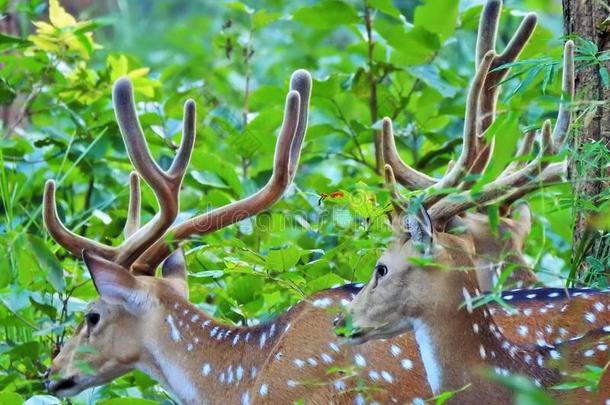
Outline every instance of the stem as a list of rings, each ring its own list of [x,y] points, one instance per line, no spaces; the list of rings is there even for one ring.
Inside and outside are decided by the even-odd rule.
[[[372,125],[378,120],[377,79],[374,72],[373,67],[374,62],[373,57],[374,47],[375,45],[372,34],[373,28],[372,29],[373,20],[372,11],[368,4],[368,0],[364,0],[364,15],[366,34],[368,53],[368,58],[367,62],[368,68],[369,92],[370,92],[369,101],[369,105],[371,124]],[[381,131],[377,130],[374,135],[374,144],[376,164],[376,169],[377,173],[381,173],[383,164],[382,145],[382,136]]]
[[[250,19],[250,27],[248,35],[248,40],[244,52],[245,76],[244,102],[242,116],[244,129],[247,128],[248,123],[249,105],[251,74],[251,66],[250,64],[252,56],[254,52],[253,47],[253,39],[252,16]],[[247,177],[250,161],[248,157],[241,157],[242,175],[245,179]]]

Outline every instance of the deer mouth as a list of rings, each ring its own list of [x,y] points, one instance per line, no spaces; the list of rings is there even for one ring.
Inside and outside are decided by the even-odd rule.
[[[76,394],[82,390],[78,385],[75,377],[66,378],[57,380],[49,380],[45,381],[45,386],[48,392],[55,395],[62,396],[70,396]]]
[[[398,322],[394,322],[386,323],[382,325],[373,327],[361,327],[353,326],[350,334],[343,336],[349,344],[357,345],[365,343],[371,340],[382,339],[388,339],[404,333],[413,330],[413,324],[411,319],[406,319]]]

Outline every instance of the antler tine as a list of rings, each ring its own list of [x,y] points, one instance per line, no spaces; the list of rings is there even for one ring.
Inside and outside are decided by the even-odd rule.
[[[476,155],[476,146],[478,114],[478,108],[484,84],[490,68],[496,53],[492,50],[485,54],[472,82],[467,98],[463,136],[463,144],[460,156],[450,171],[440,180],[435,184],[426,190],[427,194],[424,203],[427,207],[440,200],[447,192],[438,192],[445,188],[454,187],[462,180],[462,176],[468,169],[468,163],[473,161]]]
[[[56,184],[54,180],[48,180],[45,185],[43,200],[43,220],[48,231],[53,239],[59,244],[76,256],[80,257],[82,250],[86,249],[110,260],[116,255],[115,249],[79,235],[67,229],[63,223],[59,218],[56,207],[56,199],[55,194],[56,188]]]
[[[309,107],[312,79],[310,73],[303,69],[299,69],[292,74],[290,84],[290,89],[297,91],[300,97],[298,123],[293,141],[291,145],[290,154],[290,158],[289,173],[291,181],[295,176],[299,161],[303,141],[308,123]]]
[[[493,139],[489,144],[485,143],[484,134],[495,120],[497,99],[499,95],[499,83],[505,79],[509,72],[509,68],[497,69],[501,66],[515,61],[527,43],[533,32],[537,23],[537,16],[531,12],[523,20],[503,52],[495,57],[485,83],[479,107],[480,117],[477,140],[477,152],[474,159],[469,164],[471,173],[481,173],[485,168],[492,154],[494,143]],[[490,0],[486,4],[481,15],[477,40],[477,62],[480,66],[481,55],[496,48],[496,37],[499,19],[502,7],[502,2],[498,0]]]
[[[130,185],[130,191],[128,211],[127,217],[124,229],[124,234],[125,238],[128,238],[136,232],[140,227],[140,223],[141,197],[139,176],[134,170],[130,175],[129,181]]]
[[[544,159],[552,149],[551,132],[551,126],[550,121],[546,120],[544,124],[541,133],[541,147],[539,152],[536,157],[524,167],[512,173],[502,176],[483,187],[483,190],[475,195],[471,194],[469,190],[461,192],[458,196],[445,197],[430,208],[429,213],[433,219],[441,223],[464,211],[476,206],[485,205],[491,202],[507,198],[509,196],[516,195],[521,188],[526,188],[531,191],[529,184],[541,184],[535,180],[535,176],[539,175],[547,165],[545,164]]]
[[[405,211],[405,208],[408,207],[408,202],[400,193],[397,187],[396,180],[393,170],[391,166],[385,163],[384,168],[384,179],[386,187],[389,190],[392,202],[392,204],[397,211]]]
[[[572,103],[575,90],[574,45],[573,41],[569,40],[564,45],[563,61],[562,90],[560,105],[553,133],[553,140],[555,151],[559,150],[564,144],[571,120],[571,113],[570,104]]]
[[[194,144],[196,115],[195,104],[192,100],[187,101],[184,108],[183,131],[181,145],[168,172],[162,171],[152,157],[147,144],[136,112],[131,82],[126,77],[117,81],[114,87],[113,96],[116,116],[130,160],[138,172],[151,187],[155,193],[159,206],[159,213],[148,223],[124,241],[120,248],[116,259],[117,263],[127,268],[153,243],[162,236],[171,225],[177,216],[179,208],[179,192],[184,175],[189,162]]]
[[[270,179],[262,189],[249,197],[192,218],[172,227],[167,233],[167,237],[160,239],[152,246],[134,263],[133,267],[149,273],[154,273],[155,269],[170,253],[169,239],[179,242],[193,235],[205,235],[256,214],[271,206],[281,197],[292,180],[292,176],[297,169],[305,128],[298,125],[303,112],[302,102],[307,103],[309,99],[311,81],[308,73],[299,70],[292,76],[291,88],[296,89],[289,91],[287,96],[283,123],[276,145],[273,171]]]
[[[522,141],[516,154],[516,158],[522,158],[528,156],[532,152],[533,146],[535,140],[537,135],[537,131],[527,131]],[[508,174],[512,173],[522,167],[525,163],[523,160],[517,159],[510,163],[502,173],[501,176],[504,176]]]
[[[496,41],[499,19],[502,8],[502,0],[490,0],[484,6],[480,17],[476,45],[476,57],[475,57],[477,68],[481,63],[484,55],[491,50],[495,50]]]
[[[549,164],[535,180],[524,185],[524,186],[517,189],[511,193],[504,199],[503,203],[505,206],[509,206],[526,195],[539,188],[560,182],[564,177],[567,172],[567,160],[562,161]]]
[[[382,148],[384,161],[390,166],[400,184],[410,190],[414,190],[426,188],[435,184],[437,180],[413,168],[402,160],[397,152],[391,118],[385,117],[382,121]]]
[[[185,105],[183,134],[180,148],[168,172],[163,172],[152,158],[136,113],[131,82],[125,77],[116,82],[113,91],[113,97],[115,112],[128,154],[136,170],[152,188],[158,200],[160,211],[151,222],[139,229],[140,217],[139,211],[140,203],[139,176],[132,172],[130,179],[130,202],[127,221],[124,232],[126,237],[125,241],[118,247],[110,247],[80,236],[68,230],[58,218],[55,200],[55,184],[52,180],[45,185],[43,218],[46,226],[53,238],[72,253],[79,257],[85,249],[127,268],[154,242],[169,228],[177,216],[179,205],[179,192],[194,144],[196,115],[194,101],[187,101]]]

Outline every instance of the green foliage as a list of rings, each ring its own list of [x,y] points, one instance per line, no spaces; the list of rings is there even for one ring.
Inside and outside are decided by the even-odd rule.
[[[0,106],[14,105],[15,117],[0,127],[0,248],[0,322],[3,326],[0,347],[0,403],[58,404],[55,398],[42,395],[41,376],[50,362],[53,348],[75,329],[87,302],[97,297],[83,265],[51,240],[41,224],[41,196],[45,179],[58,180],[59,216],[76,232],[115,245],[119,243],[127,209],[129,164],[110,104],[112,82],[125,75],[134,81],[141,121],[154,156],[164,168],[172,158],[181,135],[182,103],[192,97],[198,104],[198,138],[180,202],[185,217],[241,198],[261,187],[269,176],[290,72],[302,67],[311,71],[315,77],[310,125],[295,185],[271,211],[187,244],[191,300],[220,319],[243,323],[271,317],[312,293],[344,282],[368,280],[380,251],[389,242],[390,232],[384,221],[390,204],[375,168],[373,138],[383,116],[393,117],[398,146],[405,161],[430,174],[440,175],[459,150],[466,88],[473,74],[474,37],[480,6],[463,6],[452,0],[401,1],[369,0],[202,2],[122,2],[122,9],[82,11],[95,18],[81,20],[68,14],[57,1],[26,0],[19,3],[17,13],[27,23],[21,36],[0,35]],[[493,127],[499,147],[489,173],[496,173],[512,159],[517,141],[527,128],[540,127],[544,119],[554,116],[558,103],[561,48],[549,28],[560,16],[554,13],[551,21],[543,19],[514,76],[507,80],[499,109],[507,114]],[[569,253],[570,190],[560,185],[530,199],[536,219],[527,252],[540,274],[560,268],[559,277],[565,276]],[[170,403],[168,396],[147,377],[136,371],[107,386],[81,394],[71,403]],[[143,187],[143,220],[149,220],[158,209],[151,190]],[[548,12],[550,1],[511,2],[519,11],[536,7]],[[519,21],[506,12],[501,23],[502,34],[513,31]],[[371,87],[376,87],[377,102],[371,102]],[[595,50],[590,58],[607,60]],[[0,2],[0,10],[8,10],[9,2]],[[372,35],[366,34],[367,14]]]

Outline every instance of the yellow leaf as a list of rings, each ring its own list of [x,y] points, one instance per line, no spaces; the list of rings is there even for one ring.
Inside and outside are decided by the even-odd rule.
[[[127,76],[131,79],[135,79],[139,77],[144,77],[149,73],[150,69],[151,68],[140,68],[129,72]]]
[[[49,18],[52,24],[56,27],[61,29],[66,27],[76,25],[76,20],[73,16],[66,12],[64,8],[59,4],[59,0],[49,0]]]
[[[46,39],[42,36],[34,35],[29,35],[28,40],[34,43],[35,47],[41,50],[46,52],[57,53],[62,49],[55,43],[51,40]]]
[[[35,21],[34,20],[33,25],[37,27],[37,30],[36,30],[38,34],[48,34],[50,35],[54,33],[56,29],[51,25],[43,21]]]

